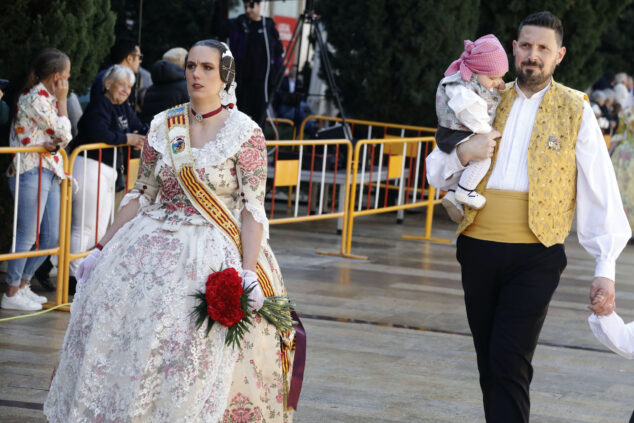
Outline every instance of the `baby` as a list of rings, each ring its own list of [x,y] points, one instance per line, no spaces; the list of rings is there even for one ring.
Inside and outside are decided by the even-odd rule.
[[[448,154],[472,133],[483,134],[491,132],[496,110],[500,100],[497,90],[504,88],[503,77],[508,70],[508,59],[506,53],[499,40],[493,35],[489,34],[474,41],[465,40],[465,49],[460,58],[452,63],[445,72],[445,77],[440,81],[436,95],[436,108],[438,123],[436,138],[438,148]],[[492,161],[488,160],[470,162],[462,173],[460,181],[454,189],[450,189],[441,202],[454,222],[459,222],[463,216],[462,204],[477,209],[483,208],[486,198],[474,191],[478,184],[486,174]]]

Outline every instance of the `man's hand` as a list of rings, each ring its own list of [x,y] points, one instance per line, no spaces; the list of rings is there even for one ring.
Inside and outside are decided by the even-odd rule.
[[[591,285],[590,296],[591,305],[587,307],[598,316],[609,315],[615,310],[615,286],[614,281],[603,277],[595,277]]]
[[[495,139],[500,137],[501,135],[498,131],[494,130],[486,134],[478,134],[474,135],[467,141],[458,145],[457,152],[458,157],[462,165],[465,166],[472,161],[479,161],[484,160],[493,156],[494,148],[496,145]]]

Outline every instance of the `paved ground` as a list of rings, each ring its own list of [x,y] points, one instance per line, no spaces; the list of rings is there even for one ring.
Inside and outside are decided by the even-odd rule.
[[[370,256],[370,261],[356,261],[314,254],[318,250],[336,252],[339,238],[334,232],[334,222],[272,226],[271,242],[282,267],[289,292],[296,300],[307,331],[309,345],[304,388],[295,421],[299,423],[336,422],[483,422],[474,351],[466,320],[454,245],[400,240],[400,234],[422,234],[423,216],[407,213],[404,225],[394,225],[394,215],[362,218],[356,221],[353,253]],[[535,374],[532,390],[532,422],[627,422],[634,406],[634,363],[608,352],[594,340],[586,321],[588,288],[593,269],[593,262],[571,235],[567,243],[568,265],[551,306],[534,360]],[[42,422],[41,405],[45,398],[50,377],[65,330],[68,313],[52,312],[40,317],[0,323],[0,422]],[[634,247],[628,246],[617,266],[617,307],[626,321],[634,320]],[[452,226],[442,219],[437,219],[435,236],[452,237]],[[0,310],[0,318],[16,314]]]

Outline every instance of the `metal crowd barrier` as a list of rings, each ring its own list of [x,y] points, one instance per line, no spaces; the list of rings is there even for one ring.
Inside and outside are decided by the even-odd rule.
[[[434,137],[397,138],[383,132],[387,138],[360,140],[355,147],[347,139],[329,140],[314,140],[268,141],[269,155],[267,200],[269,221],[271,225],[330,219],[337,219],[342,234],[339,253],[321,253],[353,258],[364,258],[351,254],[354,219],[360,216],[397,211],[402,214],[406,209],[426,207],[426,224],[424,237],[402,237],[438,241],[449,241],[432,238],[433,209],[440,201],[434,188],[428,184],[425,175],[425,158],[435,146]],[[44,305],[50,307],[68,302],[68,289],[69,267],[71,261],[86,256],[99,239],[99,224],[99,204],[96,205],[94,232],[95,239],[85,243],[82,231],[80,251],[71,252],[71,231],[73,188],[70,178],[62,182],[61,193],[59,246],[51,249],[5,254],[0,254],[0,261],[39,255],[55,255],[59,256],[56,301]],[[116,164],[117,147],[127,147],[126,193],[134,184],[139,159],[130,159],[131,146],[114,146],[100,143],[80,146],[68,158],[64,151],[60,151],[66,174],[71,175],[78,157],[87,158],[87,151],[94,150],[114,149],[113,156]],[[75,171],[82,173],[82,190],[97,189],[97,202],[100,198],[101,154],[98,161],[97,187],[86,186],[86,164]],[[42,147],[26,148],[0,148],[0,153],[46,152]],[[115,213],[115,189],[110,194],[113,199],[107,225],[113,221]],[[86,206],[83,194],[80,228],[84,228]],[[408,128],[398,126],[403,132]],[[14,236],[16,221],[14,217]],[[283,205],[278,205],[281,198]]]
[[[100,181],[102,177],[101,170],[103,149],[113,149],[113,163],[116,164],[119,147],[123,148],[126,156],[126,172],[125,193],[133,186],[136,179],[139,159],[131,159],[132,146],[125,144],[115,146],[104,143],[93,143],[79,146],[71,152],[69,163],[69,171],[73,173],[75,162],[80,155],[84,160],[80,170],[84,182],[81,187],[82,193],[82,199],[80,221],[80,228],[82,232],[85,225],[86,200],[85,195],[87,190],[97,190],[97,200],[95,218],[95,231],[94,242],[86,243],[82,233],[80,237],[80,251],[71,253],[71,236],[73,191],[70,187],[66,197],[68,204],[65,208],[65,219],[67,223],[65,229],[64,262],[57,267],[62,268],[68,273],[70,263],[76,259],[85,257],[99,240],[99,230],[100,220],[99,207],[101,186]],[[96,150],[99,152],[96,187],[87,187],[87,167],[88,151]],[[116,186],[113,182],[113,190],[107,194],[112,196],[112,205],[109,211],[108,227],[114,220],[117,200]],[[68,275],[67,273],[65,284],[66,289],[63,294],[64,303],[68,301]]]
[[[338,253],[323,253],[327,254],[359,259],[368,258],[351,254],[351,247],[354,221],[355,217],[391,212],[403,212],[407,209],[426,207],[426,220],[425,235],[420,237],[403,236],[403,238],[445,242],[450,241],[431,237],[434,207],[440,200],[434,187],[428,184],[426,177],[425,159],[435,146],[434,137],[415,137],[411,138],[394,138],[362,140],[356,144],[353,161],[351,190],[346,224],[342,237],[342,250]]]
[[[14,202],[12,236],[12,243],[10,253],[0,254],[0,261],[40,256],[47,256],[51,255],[58,256],[58,262],[61,263],[64,259],[64,247],[66,244],[66,228],[68,221],[61,217],[66,216],[68,204],[66,196],[69,190],[70,180],[66,178],[62,180],[60,188],[60,204],[59,237],[58,245],[56,247],[47,249],[39,249],[39,237],[40,233],[39,218],[41,207],[40,201],[42,166],[42,154],[50,154],[44,147],[0,147],[0,154],[12,154],[16,159],[16,186],[14,198]],[[21,153],[40,153],[39,168],[38,193],[37,209],[36,240],[36,245],[32,251],[18,252],[15,251],[15,245],[16,239],[19,197],[19,186],[21,158]],[[68,280],[65,267],[59,266],[57,277],[56,301],[52,302],[48,302],[43,305],[44,308],[50,308],[57,305],[62,304],[67,297],[63,292],[68,292],[67,282]],[[68,156],[64,150],[60,150],[57,154],[61,157],[65,174],[69,175]]]
[[[343,139],[338,140],[267,141],[267,147],[273,147],[272,162],[268,170],[268,178],[271,184],[269,220],[270,224],[280,224],[338,218],[345,229],[346,222],[345,215],[348,208],[351,163],[353,149],[350,141]],[[276,209],[276,200],[282,195],[278,190],[283,187],[288,188],[286,194],[287,204],[285,210]]]
[[[373,121],[346,118],[346,123],[348,124],[353,135],[362,133],[362,136],[358,137],[367,139],[382,138],[389,136],[398,136],[402,137],[409,136],[421,136],[435,133],[437,128],[421,126],[396,124],[392,123]],[[316,115],[309,115],[303,121],[300,127],[299,139],[304,139],[305,130],[306,124],[310,121],[316,121],[319,129],[323,129],[324,125],[342,123],[342,118]]]

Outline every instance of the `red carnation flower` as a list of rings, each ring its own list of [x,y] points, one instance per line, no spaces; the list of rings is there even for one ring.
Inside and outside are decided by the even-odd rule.
[[[59,163],[59,157],[60,156],[56,155],[54,156],[53,157],[54,161],[57,163]]]
[[[55,133],[53,129],[49,128],[45,130],[45,132],[50,135],[54,135]]]
[[[27,138],[22,139],[21,143],[23,144],[21,145],[28,145],[30,142],[31,141],[29,137],[25,137]]]
[[[38,91],[38,94],[43,96],[47,98],[49,97],[49,95],[47,91],[42,89],[43,90]]]
[[[207,302],[207,313],[211,319],[218,322],[227,327],[231,327],[237,323],[245,317],[241,304],[241,297],[243,293],[242,279],[234,268],[228,268],[220,272],[215,272],[209,276],[206,285],[205,297]]]

